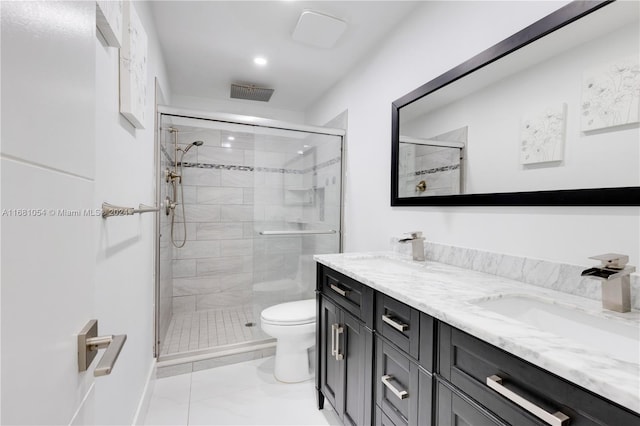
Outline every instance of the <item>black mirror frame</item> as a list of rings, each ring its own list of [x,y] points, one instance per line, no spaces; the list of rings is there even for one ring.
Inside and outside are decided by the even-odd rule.
[[[422,197],[406,197],[402,198],[398,197],[399,141],[399,113],[400,109],[449,84],[533,42],[538,39],[575,21],[614,1],[610,0],[600,1],[581,0],[572,2],[468,60],[398,99],[392,103],[391,199],[391,206],[550,206],[554,205],[571,206],[640,206],[640,187],[622,187],[516,192],[468,194]]]

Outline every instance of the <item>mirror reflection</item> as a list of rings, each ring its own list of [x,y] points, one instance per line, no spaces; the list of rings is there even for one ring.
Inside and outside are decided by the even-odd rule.
[[[640,36],[640,3],[619,1],[607,5],[498,60],[399,108],[398,124],[399,128],[397,178],[398,198],[440,195],[502,193],[592,188],[633,187],[640,186]]]
[[[467,139],[467,126],[441,135],[423,139],[401,135],[399,149],[399,192],[401,197],[408,197],[436,195],[453,195],[463,193],[462,185],[464,181],[462,174],[464,169],[463,164],[465,146]],[[412,134],[410,122],[403,129]]]

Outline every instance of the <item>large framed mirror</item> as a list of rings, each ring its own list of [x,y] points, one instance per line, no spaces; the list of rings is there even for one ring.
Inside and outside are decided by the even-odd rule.
[[[640,205],[640,1],[574,1],[395,101],[392,106],[391,206],[461,205]]]

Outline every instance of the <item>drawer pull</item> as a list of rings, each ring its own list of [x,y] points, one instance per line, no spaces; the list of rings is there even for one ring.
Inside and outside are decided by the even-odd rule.
[[[382,317],[383,322],[387,323],[389,325],[399,331],[403,332],[409,329],[409,325],[408,324],[400,323],[394,320],[392,316],[387,314],[383,314]]]
[[[519,395],[503,386],[502,383],[502,378],[496,375],[493,375],[486,378],[486,384],[491,388],[503,396],[550,425],[555,426],[561,426],[566,425],[570,418],[562,412],[550,413]]]
[[[341,288],[337,285],[333,284],[330,284],[330,288],[339,294],[344,297],[346,297],[347,293],[350,290],[346,290]]]
[[[381,378],[382,383],[396,396],[401,400],[405,399],[409,397],[408,392],[405,390],[399,390],[389,382],[393,379],[393,375],[383,375]]]

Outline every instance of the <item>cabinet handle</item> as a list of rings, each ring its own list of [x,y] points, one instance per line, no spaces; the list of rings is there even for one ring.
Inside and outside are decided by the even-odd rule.
[[[387,323],[389,325],[397,330],[401,332],[403,332],[409,329],[409,325],[395,321],[392,316],[387,314],[383,314],[382,317],[383,322]]]
[[[330,284],[330,288],[339,294],[344,297],[346,297],[347,293],[350,290],[345,290],[334,284]]]
[[[344,358],[343,354],[340,353],[340,334],[343,334],[344,330],[344,328],[338,324],[334,324],[336,325],[335,334],[336,338],[335,359],[338,361],[343,360]]]
[[[503,386],[502,383],[502,378],[496,375],[493,375],[486,378],[486,384],[491,388],[509,400],[550,425],[555,426],[563,426],[571,419],[566,415],[559,411],[555,413],[550,413],[519,395]]]
[[[399,390],[389,382],[394,378],[392,375],[383,375],[381,378],[382,383],[396,396],[401,400],[405,399],[409,397],[408,392],[405,390]]]
[[[335,357],[336,355],[336,348],[335,341],[336,331],[338,324],[334,324],[331,324],[331,356]]]

